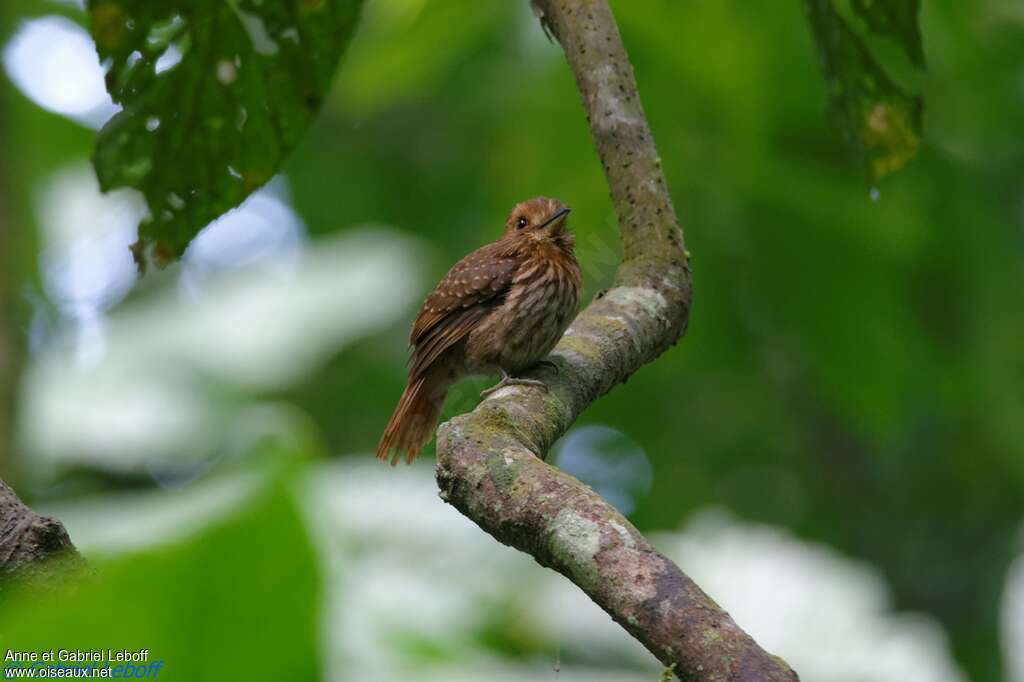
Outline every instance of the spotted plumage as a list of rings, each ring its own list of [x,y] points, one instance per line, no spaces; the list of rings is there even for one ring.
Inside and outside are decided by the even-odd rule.
[[[410,333],[411,356],[407,387],[386,428],[376,451],[379,459],[391,458],[394,465],[403,454],[410,463],[431,437],[448,390],[460,377],[502,373],[502,385],[526,381],[509,378],[544,358],[561,337],[577,311],[581,287],[580,270],[574,254],[574,240],[565,223],[569,209],[555,199],[541,197],[518,204],[508,218],[503,236],[497,241],[479,248],[455,264],[424,302]]]

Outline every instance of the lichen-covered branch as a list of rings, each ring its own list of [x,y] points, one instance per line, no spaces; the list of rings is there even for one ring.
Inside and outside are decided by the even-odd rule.
[[[47,582],[56,571],[84,565],[61,522],[56,519],[38,515],[23,503],[5,482],[0,481],[0,587],[11,578],[38,584]]]
[[[796,680],[796,674],[780,659],[766,653],[727,614],[608,503],[581,482],[542,461],[551,445],[588,405],[674,344],[685,332],[692,294],[687,254],[629,62],[613,16],[605,0],[534,0],[533,7],[564,49],[578,87],[619,220],[624,253],[613,287],[596,298],[576,319],[550,357],[556,367],[536,370],[549,389],[515,385],[495,392],[471,413],[457,417],[439,428],[437,477],[442,497],[500,541],[530,554],[541,564],[562,572],[683,680]]]

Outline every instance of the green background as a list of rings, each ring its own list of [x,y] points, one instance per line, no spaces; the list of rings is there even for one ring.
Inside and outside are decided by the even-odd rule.
[[[699,508],[724,506],[741,519],[772,524],[879,568],[891,588],[892,608],[932,614],[946,630],[957,662],[972,680],[1002,680],[999,610],[1008,565],[1018,551],[1024,496],[1024,77],[1024,16],[1012,2],[926,1],[920,19],[928,68],[918,84],[925,97],[924,136],[918,158],[880,184],[876,201],[825,113],[825,89],[800,3],[667,2],[613,3],[693,260],[695,301],[685,340],[586,411],[576,426],[605,425],[625,435],[649,460],[651,484],[637,492],[631,519],[642,531],[674,530]],[[420,3],[370,2],[319,116],[284,167],[294,207],[315,249],[321,240],[369,223],[411,238],[416,287],[400,315],[325,357],[313,370],[269,391],[199,383],[218,405],[255,400],[289,407],[288,442],[216,462],[202,477],[215,477],[286,458],[368,458],[403,385],[406,330],[418,299],[458,257],[499,234],[507,210],[520,199],[546,193],[571,205],[588,299],[611,281],[618,252],[614,216],[572,78],[557,47],[547,43],[522,3],[431,0]],[[314,633],[320,580],[308,547],[281,552],[283,538],[302,536],[292,500],[273,485],[240,510],[229,531],[214,529],[156,554],[102,559],[99,591],[76,597],[81,612],[159,591],[158,610],[181,620],[167,631],[195,631],[169,650],[210,659],[295,642],[298,680],[315,676]],[[37,107],[6,80],[0,88],[0,206],[4,337],[13,340],[22,374],[38,360],[28,343],[33,324],[45,318],[54,338],[73,326],[48,294],[40,268],[38,186],[57,169],[90,156],[95,132]],[[2,469],[31,505],[52,505],[154,485],[138,470],[82,464],[70,450],[60,466],[39,473],[32,443],[12,427]],[[3,2],[0,41],[6,42],[24,18],[57,13],[84,20],[65,5],[16,1]],[[504,622],[474,645],[528,657],[539,645]],[[137,285],[120,306],[148,306],[176,284],[178,265]],[[231,606],[258,586],[288,594],[251,612]],[[241,637],[220,653],[202,649],[205,627]],[[25,418],[14,379],[3,388],[8,409]],[[374,307],[373,287],[357,293],[364,306]],[[269,551],[255,553],[245,540],[256,535]],[[137,638],[162,637],[154,623]]]

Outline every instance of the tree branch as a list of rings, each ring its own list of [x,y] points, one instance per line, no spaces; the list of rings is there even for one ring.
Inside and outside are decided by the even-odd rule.
[[[765,652],[726,613],[610,505],[583,483],[543,462],[547,450],[588,405],[674,344],[685,331],[692,296],[688,257],[627,56],[613,16],[605,0],[533,0],[534,9],[562,45],[581,94],[596,149],[601,159],[619,221],[624,253],[613,287],[593,301],[575,320],[551,356],[558,370],[537,370],[549,389],[513,385],[494,393],[469,414],[458,416],[439,428],[437,478],[442,497],[501,542],[531,554],[542,565],[553,568],[573,581],[664,664],[686,680],[794,680],[798,678],[784,661]]]
[[[6,483],[0,480],[0,583],[11,577],[34,583],[45,583],[58,570],[68,567],[80,567],[84,563],[71,541],[63,525],[57,519],[38,515],[23,503]]]

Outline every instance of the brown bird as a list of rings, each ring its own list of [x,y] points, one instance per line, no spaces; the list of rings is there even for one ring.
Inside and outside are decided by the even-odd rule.
[[[448,389],[461,378],[474,375],[501,373],[502,379],[497,385],[483,392],[482,396],[511,384],[544,385],[538,381],[514,377],[517,373],[541,361],[556,344],[577,312],[581,287],[581,274],[574,252],[575,241],[566,224],[570,209],[556,199],[539,197],[518,204],[509,215],[502,238],[471,253],[454,265],[424,302],[414,322],[410,336],[410,366],[406,388],[377,446],[376,457],[385,461],[393,451],[391,462],[394,466],[403,454],[410,464],[433,434]]]

